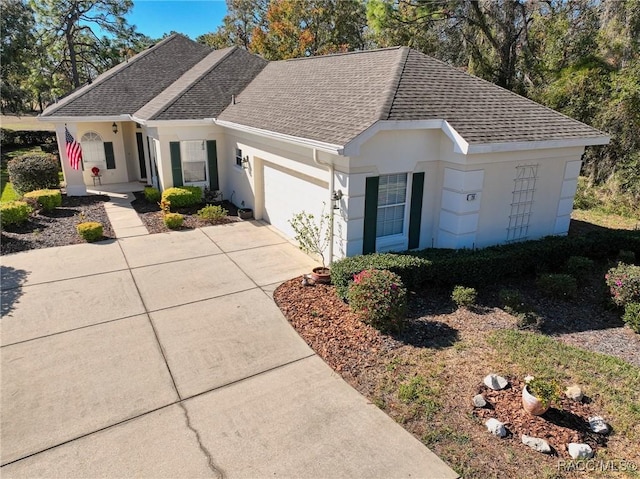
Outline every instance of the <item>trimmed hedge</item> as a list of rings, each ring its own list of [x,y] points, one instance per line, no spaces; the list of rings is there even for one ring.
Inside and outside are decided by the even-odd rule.
[[[338,294],[341,298],[346,299],[348,294],[349,285],[353,279],[354,275],[366,269],[388,270],[398,275],[407,289],[414,290],[422,286],[426,281],[425,277],[432,263],[425,259],[405,254],[389,253],[376,253],[368,255],[349,257],[334,262],[331,266],[331,280],[335,287]]]
[[[55,189],[59,187],[59,179],[58,174],[59,168],[57,159],[54,155],[41,153],[23,155],[8,162],[7,170],[15,191],[21,195],[30,191],[46,189]]]
[[[184,186],[182,187],[174,187],[166,189],[162,194],[162,200],[166,200],[170,202],[171,208],[177,208],[193,206],[202,202],[202,188],[195,186]]]
[[[498,283],[508,278],[534,277],[541,273],[558,272],[565,270],[567,259],[573,256],[581,256],[596,261],[602,261],[616,257],[621,250],[634,252],[636,257],[640,257],[640,231],[616,230],[590,233],[584,236],[572,237],[553,236],[531,241],[490,247],[476,251],[466,250],[428,249],[403,253],[379,253],[342,259],[331,264],[331,278],[340,297],[346,298],[349,284],[355,274],[365,269],[387,269],[399,275],[409,290],[415,290],[427,284],[445,287],[451,287],[461,284],[476,288]]]
[[[149,202],[155,203],[159,202],[161,198],[161,194],[158,188],[152,187],[147,185],[144,189],[144,193],[145,199]]]
[[[13,130],[2,128],[0,131],[0,141],[4,148],[13,147],[25,147],[43,145],[56,145],[56,133],[51,131],[29,130]]]
[[[166,213],[163,217],[164,224],[171,229],[176,229],[182,226],[184,220],[184,216],[179,213]]]
[[[85,241],[90,242],[94,242],[102,239],[103,235],[103,227],[101,223],[97,222],[84,222],[78,224],[76,228],[78,233]]]
[[[10,201],[12,202],[0,203],[0,221],[3,228],[7,226],[16,225],[23,223],[28,219],[32,209],[26,202],[22,201]]]
[[[46,189],[41,190],[37,190],[29,192],[24,194],[24,198],[31,199],[35,200],[41,208],[45,211],[52,211],[57,207],[61,206],[62,202],[61,190]]]

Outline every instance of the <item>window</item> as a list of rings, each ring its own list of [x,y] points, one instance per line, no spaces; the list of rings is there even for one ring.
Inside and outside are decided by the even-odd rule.
[[[376,237],[381,237],[399,234],[403,234],[406,201],[407,193],[407,173],[402,174],[382,175],[379,178],[377,213]]]
[[[107,169],[107,164],[103,140],[98,133],[89,131],[81,137],[81,142],[83,161],[83,167],[90,171],[93,167],[97,167],[101,170]]]
[[[183,175],[183,180],[185,184],[203,182],[207,181],[207,164],[206,145],[204,141],[198,140],[196,141],[183,141],[180,143]]]
[[[236,166],[242,167],[243,162],[242,157],[242,150],[237,148],[236,149],[235,158]]]

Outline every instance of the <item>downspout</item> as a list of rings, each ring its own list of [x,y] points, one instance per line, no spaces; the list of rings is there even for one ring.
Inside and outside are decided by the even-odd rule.
[[[334,185],[335,187],[334,172],[335,168],[333,163],[324,162],[318,159],[317,149],[313,147],[313,161],[318,165],[327,168],[330,174],[329,189],[329,232],[330,242],[329,241],[328,263],[329,267],[333,263],[334,237],[334,216],[333,199]]]

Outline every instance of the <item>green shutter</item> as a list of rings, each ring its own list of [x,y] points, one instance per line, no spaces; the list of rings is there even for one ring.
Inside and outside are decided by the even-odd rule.
[[[420,241],[420,231],[422,212],[424,182],[425,172],[413,173],[409,223],[409,229],[408,248],[411,249],[418,248]]]
[[[217,158],[216,141],[212,140],[207,141],[207,152],[210,186],[209,186],[211,191],[219,190],[219,178],[218,173]]]
[[[180,142],[170,142],[170,150],[171,162],[173,181],[173,186],[178,187],[183,186],[183,180],[181,164],[180,146]]]
[[[116,169],[115,159],[114,152],[113,143],[111,142],[104,142],[104,147],[106,162],[107,169]]]
[[[364,220],[363,243],[363,254],[374,253],[376,249],[376,230],[378,199],[379,177],[368,177],[366,179]]]

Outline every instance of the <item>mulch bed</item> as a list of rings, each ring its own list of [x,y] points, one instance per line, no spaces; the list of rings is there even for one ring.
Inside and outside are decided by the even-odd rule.
[[[420,351],[441,350],[456,355],[454,345],[462,339],[480,338],[491,330],[516,328],[516,318],[498,308],[481,306],[472,309],[456,308],[448,298],[449,292],[432,291],[411,295],[409,303],[409,324],[403,333],[392,336],[384,334],[362,322],[337,295],[332,285],[303,286],[300,276],[284,283],[273,293],[276,303],[290,323],[315,352],[357,390],[374,402],[380,399],[378,386],[389,372],[389,366],[395,358],[420,357]],[[521,394],[523,383],[515,377],[508,377],[511,386],[502,391],[491,391],[481,383],[472,384],[484,375],[481,360],[478,365],[473,360],[467,370],[450,371],[452,401],[444,406],[445,414],[463,416],[467,414],[476,418],[478,430],[470,433],[487,448],[479,452],[484,459],[500,450],[500,441],[485,431],[483,423],[492,416],[503,422],[520,444],[520,435],[525,434],[547,440],[558,457],[569,458],[566,445],[571,442],[585,442],[595,450],[606,445],[608,437],[591,433],[587,417],[598,415],[587,397],[581,404],[563,397],[558,408],[552,408],[541,417],[531,416],[522,409]],[[573,317],[583,314],[581,325],[582,342],[571,334],[571,344],[599,352],[586,337],[600,338],[603,331],[610,332],[612,342],[626,345],[624,349],[610,353],[626,360],[640,358],[640,338],[627,336],[627,328],[615,327],[609,314],[584,314],[581,303],[561,303],[561,317],[573,322]],[[537,311],[548,320],[549,333],[562,341],[565,329],[555,315],[559,313],[550,306],[557,302],[540,300],[536,304]],[[405,422],[392,404],[386,411],[419,438],[424,433],[425,421]],[[470,399],[476,392],[482,393],[491,406],[483,409],[473,409]],[[538,453],[531,451],[520,458],[530,466],[535,463]],[[484,304],[495,304],[490,300],[498,293],[489,291],[480,301]]]
[[[163,223],[163,215],[158,204],[146,200],[143,192],[134,192],[135,198],[132,205],[150,234],[161,233],[172,231]],[[191,207],[175,209],[171,211],[182,214],[184,217],[183,225],[176,230],[188,230],[208,226],[212,224],[199,218],[196,214],[206,204],[200,204]],[[214,224],[222,224],[241,221],[237,215],[237,207],[228,201],[214,202],[212,204],[221,206],[228,211],[227,217]]]
[[[476,393],[482,394],[491,406],[489,408],[475,409],[473,414],[484,422],[490,418],[494,418],[505,424],[507,431],[518,439],[524,434],[546,440],[553,449],[554,453],[568,458],[567,445],[572,442],[577,443],[586,443],[595,451],[598,447],[606,446],[607,436],[593,433],[589,427],[588,418],[599,414],[590,405],[587,398],[583,398],[583,402],[578,402],[562,397],[558,408],[552,407],[544,414],[540,416],[532,416],[523,409],[521,400],[524,383],[515,377],[507,377],[509,384],[504,390],[495,391],[488,388],[483,384],[478,386]]]
[[[4,255],[22,251],[81,243],[86,242],[77,234],[76,227],[78,223],[91,221],[100,222],[103,226],[103,239],[111,239],[116,238],[105,210],[103,203],[109,201],[109,197],[105,195],[79,196],[70,197],[62,194],[62,205],[51,212],[37,212],[32,215],[27,222],[20,225],[3,228],[1,236],[0,254]]]

